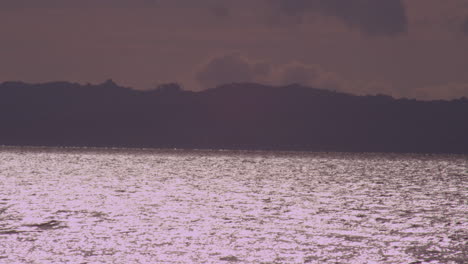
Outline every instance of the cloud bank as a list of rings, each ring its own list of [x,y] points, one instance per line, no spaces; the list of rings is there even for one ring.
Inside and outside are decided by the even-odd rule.
[[[295,22],[301,22],[307,15],[323,15],[337,18],[350,27],[357,29],[364,34],[371,36],[383,36],[381,35],[393,36],[407,32],[408,22],[405,7],[401,0],[342,0],[270,0],[276,10],[278,16],[285,16],[295,18]]]
[[[255,9],[256,16],[261,16],[261,10],[273,8],[274,18],[279,19],[286,17],[291,21],[300,22],[307,16],[320,15],[337,18],[350,28],[356,29],[366,35],[373,36],[379,36],[386,35],[391,36],[406,33],[408,24],[405,7],[401,0],[308,0],[260,0],[250,1],[240,0],[236,2],[223,2],[211,0],[199,0],[195,1],[189,0],[0,0],[0,8],[99,8],[103,7],[110,8],[148,8],[152,7],[165,8],[171,7],[178,8],[191,8],[207,10],[216,17],[222,19],[229,17],[239,16],[239,14],[232,14],[232,8],[238,7]]]
[[[3,8],[76,8],[74,7],[83,8],[89,8],[112,7],[120,8],[143,7],[156,7],[160,0],[0,0],[0,7]]]
[[[461,29],[464,34],[468,36],[468,17],[466,17],[463,23],[462,22],[462,26]]]
[[[203,63],[195,75],[195,78],[199,83],[202,88],[211,88],[222,84],[238,82],[254,82],[277,85],[300,84],[329,89],[339,89],[342,85],[342,80],[335,74],[325,70],[318,65],[306,64],[295,61],[286,64],[276,65],[262,61],[249,58],[236,52],[232,52],[214,57]]]
[[[374,81],[359,81],[347,79],[335,72],[327,70],[317,64],[310,64],[294,61],[283,64],[276,64],[254,59],[244,56],[238,52],[232,52],[213,57],[201,65],[195,74],[195,78],[199,85],[200,89],[212,88],[224,84],[244,82],[253,82],[271,85],[283,85],[298,84],[318,88],[338,91],[361,95],[387,94],[399,98],[403,97],[425,99],[429,100],[436,99],[446,99],[459,98],[468,94],[468,84],[464,83],[453,83],[445,85],[418,87],[414,87],[410,89],[399,89],[391,84]]]
[[[206,62],[201,65],[200,70],[195,74],[195,78],[203,88],[210,88],[215,87],[221,84],[237,82],[253,82],[260,81],[261,77],[267,76],[270,71],[269,65],[261,62],[251,60],[243,56],[239,53],[230,53],[211,58]]]

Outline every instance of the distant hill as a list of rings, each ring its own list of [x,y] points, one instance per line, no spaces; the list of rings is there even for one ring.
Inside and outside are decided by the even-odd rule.
[[[83,85],[65,82],[38,84],[28,84],[20,82],[7,82],[0,84],[0,145],[41,146],[90,146],[181,148],[239,149],[322,151],[450,153],[468,153],[468,100],[464,98],[448,101],[421,101],[405,99],[394,99],[388,96],[358,96],[296,85],[274,87],[251,83],[230,84],[199,92],[184,91],[175,84],[169,84],[150,91],[139,91],[121,87],[110,81],[96,85]]]

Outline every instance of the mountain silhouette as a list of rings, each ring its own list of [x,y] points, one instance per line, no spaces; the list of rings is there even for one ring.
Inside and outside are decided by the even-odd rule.
[[[83,85],[65,82],[56,82],[40,84],[29,84],[21,82],[7,82],[0,84],[0,145],[29,146],[74,146],[233,149],[365,152],[467,153],[468,153],[468,100],[464,98],[454,100],[420,101],[412,99],[395,99],[386,95],[360,96],[296,85],[280,86],[270,86],[251,83],[234,83],[198,92],[185,91],[176,84],[167,84],[151,91],[141,91],[119,86],[110,80],[104,83],[95,85]]]

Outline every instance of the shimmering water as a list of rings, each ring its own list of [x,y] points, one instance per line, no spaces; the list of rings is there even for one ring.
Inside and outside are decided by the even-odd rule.
[[[310,153],[125,150],[76,150],[0,148],[0,263],[467,263],[468,164],[466,156]]]

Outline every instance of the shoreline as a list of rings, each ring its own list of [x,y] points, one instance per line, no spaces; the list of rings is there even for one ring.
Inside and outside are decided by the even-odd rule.
[[[468,158],[468,153],[447,153],[443,152],[439,153],[417,152],[368,152],[346,151],[295,150],[275,149],[248,149],[234,148],[230,149],[200,148],[169,148],[147,147],[126,147],[92,146],[49,146],[45,145],[41,146],[29,145],[0,145],[0,151],[10,149],[31,150],[29,151],[38,150],[59,151],[63,150],[72,151],[108,152],[121,152],[125,151],[138,152],[184,152],[188,153],[192,152],[205,153],[228,153],[251,154],[284,154],[289,155],[293,154],[308,155],[321,155],[325,154],[346,155],[353,155],[376,156],[384,155],[393,156],[436,156],[441,157],[445,156],[450,157],[464,157]]]

